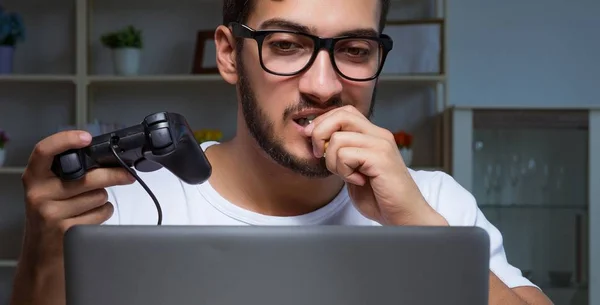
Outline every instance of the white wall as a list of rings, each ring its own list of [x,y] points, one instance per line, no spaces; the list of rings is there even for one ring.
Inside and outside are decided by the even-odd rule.
[[[600,61],[599,57],[600,43],[598,31],[600,27],[600,0],[507,0],[495,1],[461,0],[448,2],[448,45],[449,103],[456,105],[491,105],[514,106],[524,105],[543,106],[600,105],[599,89],[600,85]]]

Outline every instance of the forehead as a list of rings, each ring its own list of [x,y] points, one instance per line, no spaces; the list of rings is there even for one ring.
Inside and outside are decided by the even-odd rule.
[[[342,32],[358,29],[370,29],[377,31],[379,26],[380,10],[381,12],[380,0],[254,0],[255,4],[253,9],[250,13],[248,20],[248,25],[256,29],[260,28],[262,23],[271,19],[281,19],[304,25],[311,29],[312,34],[323,36],[334,36]]]

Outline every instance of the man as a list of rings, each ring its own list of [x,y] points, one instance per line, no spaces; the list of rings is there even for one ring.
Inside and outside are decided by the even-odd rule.
[[[239,98],[238,125],[236,137],[227,143],[202,143],[214,170],[210,180],[200,186],[184,184],[166,170],[139,174],[163,204],[164,224],[228,225],[235,224],[264,225],[306,225],[329,224],[354,225],[477,225],[487,230],[491,237],[490,304],[550,304],[547,298],[506,261],[500,234],[480,213],[472,196],[447,175],[436,172],[416,172],[406,168],[390,132],[372,124],[368,119],[372,109],[376,81],[389,43],[379,36],[388,10],[388,0],[266,0],[258,1],[224,0],[224,25],[217,28],[215,35],[218,67],[225,81],[236,84]],[[143,189],[123,169],[100,169],[92,171],[82,181],[63,183],[49,171],[53,156],[70,148],[83,147],[91,141],[88,133],[72,131],[53,135],[41,141],[35,148],[23,177],[26,194],[26,231],[11,304],[64,304],[62,235],[71,226],[77,224],[155,224],[157,216],[152,202]],[[350,37],[337,40],[320,40],[316,37]]]

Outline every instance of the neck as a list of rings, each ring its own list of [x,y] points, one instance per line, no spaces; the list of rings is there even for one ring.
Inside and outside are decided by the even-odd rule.
[[[233,140],[212,147],[207,150],[207,156],[213,165],[213,174],[210,179],[211,185],[227,200],[243,208],[266,215],[281,216],[292,216],[305,214],[321,208],[331,201],[340,191],[343,186],[343,181],[335,176],[317,179],[304,177],[278,164],[266,155],[250,135],[238,135]]]

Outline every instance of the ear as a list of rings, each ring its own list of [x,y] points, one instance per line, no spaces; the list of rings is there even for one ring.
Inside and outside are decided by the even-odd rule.
[[[236,67],[235,40],[230,30],[225,26],[221,25],[216,28],[214,38],[216,46],[217,62],[217,66],[223,79],[231,84],[237,83],[238,79]]]

